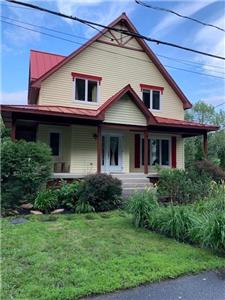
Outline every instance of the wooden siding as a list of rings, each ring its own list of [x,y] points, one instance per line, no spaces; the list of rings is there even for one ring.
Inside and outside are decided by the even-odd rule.
[[[162,97],[162,106],[161,111],[153,113],[159,116],[180,119],[184,119],[183,105],[176,94],[155,66],[144,52],[132,50],[96,42],[92,45],[72,60],[63,66],[48,78],[42,82],[38,104],[43,105],[59,105],[80,107],[94,109],[107,100],[111,96],[117,92],[126,85],[130,84],[141,98],[142,96],[140,87],[140,83],[165,87]],[[103,77],[100,88],[100,102],[96,104],[79,102],[74,102],[74,82],[72,79],[71,72],[78,72]],[[134,39],[127,44],[134,47],[140,48],[139,44]]]
[[[88,126],[72,125],[71,146],[71,173],[84,174],[84,175],[97,172],[97,151],[96,138],[94,138],[94,135],[97,134],[97,128],[93,126]]]
[[[119,100],[114,104],[106,111],[105,118],[105,122],[109,123],[124,124],[146,126],[146,118],[137,106],[128,96],[125,96]]]
[[[69,163],[70,165],[71,155],[71,150],[70,152],[71,146],[71,127],[69,126],[65,126],[45,125],[42,124],[38,126],[37,135],[37,141],[43,142],[49,145],[49,136],[50,132],[59,132],[61,137],[60,142],[60,146],[61,152],[59,157],[53,157],[53,159],[56,163],[57,161],[61,162],[61,161]]]

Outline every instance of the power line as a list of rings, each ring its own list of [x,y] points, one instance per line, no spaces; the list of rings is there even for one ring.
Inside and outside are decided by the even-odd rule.
[[[225,102],[223,102],[215,106],[213,107],[216,108],[220,106],[225,104]]]
[[[88,24],[118,32],[122,33],[123,34],[152,42],[168,46],[173,47],[187,51],[203,55],[223,60],[225,60],[225,57],[223,57],[209,53],[193,49],[168,42],[162,41],[145,36],[135,32],[130,32],[126,30],[118,28],[107,26],[94,22],[76,17],[69,16],[65,14],[44,8],[33,4],[27,3],[22,2],[14,0],[5,0],[8,2],[13,3],[27,7],[30,7],[37,10],[58,16],[74,20],[86,25]]]
[[[23,24],[39,28],[57,33],[73,37],[86,40],[86,41],[89,39],[80,36],[64,32],[47,27],[30,23],[22,21],[21,21],[1,15],[2,18],[5,19],[13,21],[17,23]],[[211,65],[203,64],[195,62],[192,62],[188,60],[181,59],[170,57],[163,55],[157,54],[157,56],[161,57],[174,61],[180,62],[186,65],[192,66],[196,64],[197,66],[198,67],[203,66],[207,66],[211,68],[215,68],[224,69],[224,67],[219,66],[215,66]],[[213,70],[213,72],[215,72],[219,74],[224,74],[224,72],[220,72]],[[113,39],[112,37],[111,39]]]
[[[61,40],[74,43],[74,44],[83,45],[83,44],[76,41],[74,41],[57,36],[44,32],[43,32],[33,29],[19,25],[2,20],[1,21],[1,22],[18,27],[26,30],[38,33],[51,37]],[[106,52],[129,58],[150,63],[153,63],[149,60],[146,60],[131,56],[122,54],[112,51],[103,49],[90,45],[89,47],[99,50],[99,51]],[[207,74],[202,73],[200,72],[184,69],[168,65],[164,65],[164,66],[172,69],[179,70],[187,72],[201,75],[205,76],[212,77],[220,79],[225,79],[224,77]]]
[[[137,0],[134,0],[137,4],[148,8],[161,11],[168,12],[177,16],[181,18],[189,19],[187,20],[193,21],[202,25],[211,27],[221,31],[225,32],[225,29],[222,28],[212,24],[207,23],[197,19],[183,15],[179,13],[172,10],[160,7],[157,7],[152,5],[148,3]]]

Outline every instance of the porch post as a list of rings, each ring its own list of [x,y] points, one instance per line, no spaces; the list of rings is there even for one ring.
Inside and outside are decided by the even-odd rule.
[[[208,138],[207,133],[206,131],[203,135],[203,149],[204,157],[207,158],[208,154]]]
[[[97,173],[100,174],[101,172],[101,163],[102,147],[102,140],[101,127],[102,126],[98,125],[97,130]]]
[[[148,174],[148,131],[145,131],[144,134],[144,174]]]
[[[12,116],[12,122],[11,133],[11,137],[14,142],[16,139],[16,121],[15,117]]]

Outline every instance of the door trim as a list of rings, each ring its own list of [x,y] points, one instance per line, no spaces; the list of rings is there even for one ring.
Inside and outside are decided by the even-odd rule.
[[[102,149],[106,150],[105,151],[104,160],[104,165],[102,165],[102,158],[101,161],[101,170],[105,173],[122,173],[124,168],[123,148],[123,136],[125,136],[121,133],[113,132],[103,132],[102,134],[102,138],[103,136],[105,141],[104,147],[102,144]],[[119,151],[118,155],[119,165],[115,167],[110,166],[109,159],[109,149],[110,137],[118,137],[119,139]]]

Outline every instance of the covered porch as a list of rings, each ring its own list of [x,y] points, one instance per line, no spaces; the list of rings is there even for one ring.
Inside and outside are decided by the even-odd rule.
[[[3,106],[2,111],[3,119],[7,127],[11,128],[11,135],[13,139],[24,139],[30,141],[38,141],[46,143],[51,147],[54,161],[53,168],[54,178],[81,178],[87,174],[96,173],[127,174],[139,173],[147,176],[156,174],[159,166],[165,168],[184,168],[184,139],[191,136],[202,135],[204,153],[207,158],[207,134],[209,131],[216,130],[217,126],[211,126],[185,121],[162,118],[156,117],[157,123],[149,124],[145,126],[118,124],[105,122],[101,115],[97,116],[89,109],[89,116],[81,116],[81,110],[71,108],[69,113],[64,112],[47,108],[38,109],[37,107],[28,109],[20,106]]]

